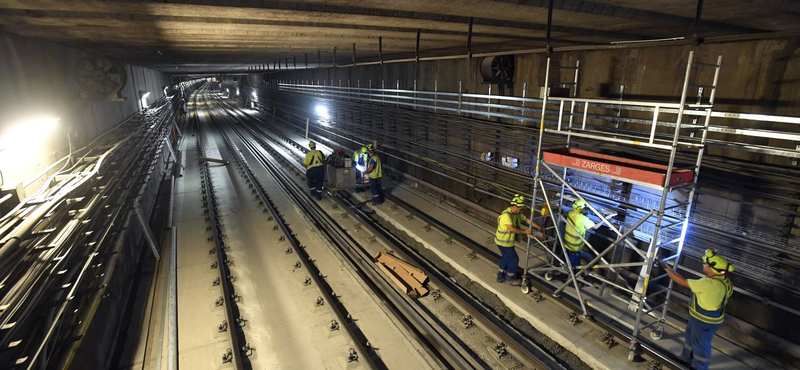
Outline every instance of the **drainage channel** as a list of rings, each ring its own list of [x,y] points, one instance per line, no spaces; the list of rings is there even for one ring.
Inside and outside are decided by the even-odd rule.
[[[327,237],[339,250],[349,265],[372,289],[395,315],[400,318],[420,343],[426,344],[429,353],[437,357],[441,367],[462,369],[485,368],[484,364],[474,358],[474,354],[455,338],[433,317],[413,299],[398,291],[385,275],[379,271],[372,261],[372,257],[314,201],[310,200],[296,182],[274,164],[253,142],[257,143],[275,159],[284,159],[271,146],[264,135],[248,127],[241,129],[228,123],[226,128],[236,133],[251,153],[271,175],[280,180],[290,196],[302,211],[308,215],[315,227]]]
[[[230,262],[226,254],[228,248],[223,241],[224,236],[221,230],[221,222],[216,199],[216,195],[209,168],[209,164],[206,160],[198,159],[198,165],[200,169],[200,179],[202,188],[203,204],[212,233],[211,239],[213,239],[214,247],[209,254],[216,254],[217,259],[211,266],[219,271],[219,277],[214,281],[214,285],[221,285],[223,294],[216,302],[216,306],[225,306],[227,319],[222,322],[218,328],[219,333],[228,332],[230,336],[231,346],[222,356],[222,363],[232,363],[236,369],[250,369],[251,365],[247,358],[253,351],[245,340],[243,328],[245,321],[239,313],[239,309],[237,303],[240,299],[234,288],[232,276],[229,266]],[[204,158],[206,154],[206,142],[204,132],[198,131],[196,140],[197,150]]]
[[[403,241],[358,208],[348,195],[340,192],[336,198],[341,207],[348,210],[379,238],[403,259],[415,262],[427,272],[435,286],[440,287],[450,302],[463,312],[474,319],[485,332],[500,343],[498,352],[507,350],[513,354],[517,360],[532,368],[543,369],[566,369],[560,363],[543,349],[530,340],[522,333],[501,319],[489,309],[450,280],[447,275],[440,272],[435,266],[407,247]],[[303,147],[275,129],[269,129],[287,143],[277,143],[284,146],[289,145],[295,148]],[[298,166],[293,163],[288,163],[289,166]]]

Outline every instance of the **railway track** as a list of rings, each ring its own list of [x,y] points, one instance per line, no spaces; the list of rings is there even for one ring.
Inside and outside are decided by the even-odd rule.
[[[355,206],[354,200],[343,194],[336,194],[335,199],[342,209],[346,209],[364,225],[402,258],[422,266],[432,279],[433,284],[442,290],[443,294],[462,311],[467,313],[492,337],[502,344],[518,360],[530,368],[547,369],[564,369],[555,359],[500,319],[463,290],[451,282],[449,278],[404,245],[401,240],[379,225]],[[224,129],[232,130],[245,142],[250,142],[248,148],[253,152],[268,150],[273,158],[284,162],[284,167],[289,166],[299,171],[297,158],[283,158],[288,153],[292,153],[301,146],[276,130],[271,133],[282,139],[276,140],[243,120],[238,120],[239,128],[230,124]],[[298,203],[305,204],[304,211],[312,215],[312,219],[322,219],[331,217],[322,214],[315,202],[309,199],[295,181],[284,174],[265,156],[261,162],[266,167],[272,168],[270,171],[274,176],[284,178],[283,182],[287,188],[291,188]],[[452,354],[441,356],[450,360],[449,365],[456,365],[452,361],[456,356]],[[371,256],[362,253],[362,258],[371,264]],[[274,147],[283,147],[282,153],[277,152]],[[241,110],[235,116],[248,115]],[[442,344],[437,344],[438,351],[442,351]],[[459,364],[457,368],[465,368],[466,364]],[[446,335],[439,340],[447,341]],[[231,110],[235,109],[227,105],[226,109]],[[260,148],[256,147],[252,142],[259,144]],[[461,358],[468,357],[461,353]],[[471,366],[481,366],[479,363]],[[323,229],[326,225],[319,225]],[[331,220],[328,225],[334,224]],[[270,127],[267,125],[258,127]],[[359,248],[356,244],[353,248]]]
[[[286,249],[285,253],[289,254],[294,253],[298,255],[303,262],[298,261],[299,265],[305,268],[308,274],[305,283],[309,285],[313,281],[319,289],[321,295],[316,304],[330,306],[338,320],[331,321],[331,327],[342,327],[348,334],[358,349],[351,349],[348,353],[348,360],[352,362],[358,361],[370,369],[382,369],[386,367],[370,348],[369,341],[364,334],[354,323],[351,315],[336,295],[335,292],[324,278],[318,267],[314,264],[314,260],[308,255],[288,223],[283,219],[283,215],[279,212],[276,206],[256,177],[247,161],[240,150],[223,130],[224,118],[216,117],[212,114],[211,119],[220,130],[228,152],[234,159],[240,175],[246,181],[270,215],[267,220],[275,222],[275,226],[282,231],[284,240],[288,240],[291,246]],[[211,110],[206,101],[206,108]]]
[[[480,243],[465,236],[454,229],[428,216],[425,212],[414,207],[400,199],[389,194],[385,194],[386,198],[406,210],[409,214],[426,222],[451,239],[463,245],[470,253],[474,253],[495,264],[499,262],[500,258],[496,251],[488,249]],[[682,370],[686,369],[676,354],[666,350],[653,341],[646,338],[640,338],[640,344],[641,352],[655,361],[660,365],[672,369]],[[627,343],[631,340],[629,329],[624,327],[613,321],[603,321],[591,317],[587,318],[604,330],[612,334],[614,338]],[[555,292],[557,286],[546,281],[543,277],[531,276],[529,280],[530,287],[523,287],[523,292],[533,291],[546,294]],[[569,294],[562,294],[557,297],[560,304],[572,311],[578,313],[582,312],[576,298]],[[279,137],[289,145],[300,150],[305,148],[293,141],[289,135],[276,129],[262,120],[258,120],[265,126],[269,128]],[[302,132],[302,128],[295,125],[289,124],[296,133]],[[309,133],[309,137],[316,137],[314,133]],[[582,283],[591,284],[583,279]],[[331,141],[323,138],[322,142]]]
[[[246,322],[239,313],[238,303],[239,297],[234,287],[232,275],[229,266],[230,261],[227,256],[228,247],[224,243],[221,223],[222,219],[218,211],[217,196],[209,169],[209,162],[201,158],[206,157],[206,140],[204,132],[200,131],[196,135],[197,150],[202,156],[197,160],[200,168],[200,179],[204,203],[204,207],[212,233],[211,239],[215,245],[209,254],[215,254],[216,260],[211,266],[219,272],[219,277],[212,284],[221,286],[223,295],[214,303],[218,306],[224,305],[227,319],[217,326],[220,333],[225,332],[229,333],[231,346],[222,356],[222,363],[232,363],[235,369],[248,369],[252,368],[246,357],[252,353],[252,349],[246,341],[243,327]]]

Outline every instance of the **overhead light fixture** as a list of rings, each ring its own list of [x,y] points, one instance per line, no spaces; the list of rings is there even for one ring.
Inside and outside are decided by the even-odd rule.
[[[322,105],[317,105],[315,109],[316,113],[318,114],[320,118],[324,119],[328,119],[330,118],[328,109],[326,106]]]
[[[162,52],[161,52],[157,50],[157,52],[159,55],[163,55]]]
[[[150,96],[151,93],[148,91],[139,91],[140,96],[140,100],[141,104],[143,110],[144,109],[148,107],[147,101],[147,97]]]

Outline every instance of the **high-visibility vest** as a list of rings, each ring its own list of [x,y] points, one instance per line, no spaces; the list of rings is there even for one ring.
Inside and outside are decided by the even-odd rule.
[[[517,214],[512,213],[509,207],[501,213],[497,220],[498,226],[496,231],[495,242],[498,246],[505,247],[513,247],[516,239],[516,234],[508,229],[505,225],[501,223],[501,218],[506,214],[510,216],[511,220],[511,225],[519,229],[521,225],[524,216],[521,213]],[[500,229],[507,229],[504,231]]]
[[[368,154],[362,153],[360,149],[355,151],[352,158],[353,162],[353,165],[356,166],[360,165],[361,166],[366,167],[366,162]]]
[[[377,154],[376,154],[371,157],[370,157],[368,161],[367,168],[369,168],[369,164],[373,162],[374,160],[374,167],[373,171],[368,174],[369,178],[373,179],[377,179],[382,178],[382,170],[381,163],[380,159]]]
[[[565,227],[564,246],[571,251],[578,252],[582,250],[584,243],[581,237],[585,235],[585,230],[580,219],[582,217],[587,217],[577,211],[572,211],[568,213],[566,220],[567,224]]]
[[[321,151],[317,150],[310,150],[306,155],[303,162],[304,166],[308,169],[314,168],[320,166],[322,166],[324,161],[324,157]]]
[[[717,289],[725,289],[725,294],[718,307],[710,308],[708,309],[701,306],[698,302],[697,295],[693,293],[691,295],[691,303],[689,307],[690,315],[695,318],[703,322],[710,324],[721,324],[724,319],[725,310],[728,300],[733,292],[733,287],[729,280],[726,276],[713,276],[707,278],[719,282]]]

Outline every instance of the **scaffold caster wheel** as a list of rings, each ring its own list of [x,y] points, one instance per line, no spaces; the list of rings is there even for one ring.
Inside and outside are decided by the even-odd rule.
[[[551,272],[546,272],[544,276],[544,278],[548,281],[552,281],[553,279],[553,273]]]
[[[629,351],[627,356],[627,360],[630,362],[633,362],[635,360],[636,354],[634,351]]]
[[[651,331],[650,335],[653,340],[659,340],[662,338],[663,334],[663,329],[658,329]]]
[[[523,294],[528,294],[530,291],[530,287],[527,283],[523,283],[521,286],[521,290]]]

